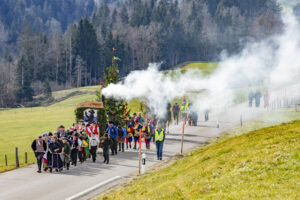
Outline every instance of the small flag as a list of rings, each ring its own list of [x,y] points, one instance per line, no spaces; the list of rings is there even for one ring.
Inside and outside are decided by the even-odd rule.
[[[115,60],[121,61],[121,59],[115,56],[112,58]]]

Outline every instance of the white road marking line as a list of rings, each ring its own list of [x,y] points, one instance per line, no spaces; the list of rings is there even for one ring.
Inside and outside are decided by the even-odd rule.
[[[88,189],[83,191],[68,198],[65,199],[68,200],[72,200],[80,197],[85,195],[90,192],[97,189],[98,188],[105,185],[109,183],[117,180],[123,178],[120,176],[116,176],[112,178],[111,178],[96,185]]]

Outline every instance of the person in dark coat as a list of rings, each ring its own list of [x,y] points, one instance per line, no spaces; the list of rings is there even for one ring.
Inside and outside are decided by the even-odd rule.
[[[52,154],[52,168],[50,172],[52,172],[52,169],[55,169],[58,173],[58,171],[62,171],[63,165],[63,163],[61,159],[60,155],[62,152],[62,146],[60,142],[59,142],[57,137],[55,136],[53,141],[50,145],[50,150]]]
[[[103,147],[103,153],[104,159],[104,163],[107,162],[105,163],[109,164],[109,151],[111,143],[111,140],[108,133],[107,132],[104,136]]]
[[[71,150],[70,149],[70,145],[66,137],[64,137],[63,140],[63,149],[64,165],[66,166],[67,170],[69,170],[70,164],[70,154]]]
[[[178,125],[179,119],[180,108],[177,102],[173,105],[172,111],[173,113],[173,117],[175,121],[175,124]]]
[[[78,133],[72,133],[74,134],[72,138],[73,142],[73,144],[71,146],[71,155],[72,165],[76,166],[77,164],[77,158],[79,157],[78,150],[79,149],[81,144],[81,140],[77,137],[79,136]]]
[[[47,159],[47,164],[50,171],[52,171],[52,155],[50,151],[50,144],[52,143],[53,139],[53,135],[50,131],[48,134],[48,144]]]
[[[259,91],[255,93],[255,103],[256,107],[260,107],[260,101],[262,94],[261,96],[261,91],[260,93]]]
[[[249,107],[252,107],[253,97],[254,99],[254,94],[251,90],[248,95]]]
[[[38,138],[33,141],[31,147],[34,152],[35,155],[37,160],[38,170],[38,171],[36,172],[41,173],[42,162],[43,160],[43,155],[45,154],[47,147],[46,143],[43,139],[42,136],[39,136]]]

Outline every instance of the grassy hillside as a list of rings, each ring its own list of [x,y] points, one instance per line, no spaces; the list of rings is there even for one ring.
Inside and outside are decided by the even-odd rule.
[[[212,62],[190,62],[192,63],[187,63],[187,64],[181,67],[181,71],[184,72],[188,70],[189,69],[198,69],[202,71],[204,75],[207,75],[213,73],[216,69],[218,65],[218,63]]]
[[[299,184],[300,178],[300,121],[296,121],[289,123],[265,128],[248,133],[240,136],[232,137],[226,135],[216,140],[211,144],[201,148],[182,159],[159,171],[147,173],[146,175],[121,189],[114,191],[98,198],[102,199],[187,199],[274,199],[297,199],[300,194]]]

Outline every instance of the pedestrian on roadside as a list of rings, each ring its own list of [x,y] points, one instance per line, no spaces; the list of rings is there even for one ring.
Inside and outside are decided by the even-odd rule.
[[[176,125],[178,125],[179,121],[179,118],[180,108],[177,102],[173,105],[172,111],[173,113],[173,117]]]
[[[130,146],[130,150],[132,146],[131,145],[132,139],[134,132],[134,128],[133,130],[134,125],[134,121],[132,119],[128,126],[127,130],[127,134],[125,140],[126,144],[126,148],[127,150]]]
[[[162,160],[163,146],[163,145],[165,138],[165,132],[161,125],[159,124],[158,124],[156,129],[155,130],[155,138],[157,153],[157,158],[158,160]]]
[[[150,149],[150,145],[152,134],[151,135],[152,131],[152,125],[151,127],[150,123],[145,122],[143,127],[142,130],[143,133],[146,146],[146,149]]]
[[[64,166],[66,166],[67,170],[69,170],[70,164],[70,154],[71,152],[70,145],[66,137],[64,137],[63,140],[63,158]]]
[[[260,107],[260,106],[261,92],[259,91],[257,91],[254,96],[255,100],[255,105],[256,107]]]
[[[49,150],[48,141],[49,143],[48,135],[47,133],[43,133],[43,139],[46,144],[46,150],[44,155],[43,156],[43,160],[42,158],[44,167],[44,169],[42,170],[47,171],[48,169],[48,161],[47,157],[48,159],[47,155]]]
[[[97,149],[99,144],[99,140],[97,136],[96,136],[94,132],[92,132],[92,135],[89,141],[89,147],[92,157],[93,162],[96,162],[96,157]]]
[[[137,143],[139,140],[139,136],[141,129],[142,131],[142,126],[139,122],[139,120],[137,120],[135,121],[134,130],[134,148],[132,149],[137,149]]]
[[[188,120],[187,118],[188,116],[188,112],[189,104],[186,100],[185,97],[181,106],[182,119],[186,118],[185,119],[185,124]]]
[[[206,109],[204,112],[205,118],[205,122],[209,120],[209,109]]]
[[[106,131],[106,133],[108,133],[112,142],[111,147],[111,155],[117,155],[118,139],[117,141],[118,137],[118,130],[116,126],[115,126],[113,121],[110,121],[108,127]]]
[[[111,141],[110,137],[108,133],[105,133],[104,137],[103,146],[103,151],[104,163],[107,162],[105,163],[109,164],[109,151],[111,143]]]
[[[124,144],[127,133],[126,129],[120,126],[118,126],[118,134],[119,150],[120,153],[121,149],[123,153],[124,151]]]
[[[55,168],[56,172],[61,172],[63,167],[63,163],[61,159],[60,155],[62,152],[62,148],[61,144],[58,140],[58,137],[56,136],[53,137],[53,141],[50,145],[50,150],[52,154],[52,167],[50,171],[51,173],[53,168],[54,170]]]
[[[71,147],[71,155],[72,165],[76,166],[77,162],[78,154],[78,149],[80,144],[81,146],[81,140],[78,138],[79,134],[77,133],[72,133],[74,134],[72,140],[73,138],[73,143]]]
[[[33,141],[31,147],[34,152],[35,156],[37,160],[38,170],[38,171],[36,172],[41,173],[42,162],[43,160],[43,156],[45,153],[47,149],[47,145],[43,139],[42,136],[39,136],[38,138]]]
[[[58,138],[67,136],[65,131],[65,127],[62,125],[60,125],[57,129],[57,130],[56,134]]]
[[[142,124],[145,122],[144,117],[143,119],[142,114],[140,111],[138,114],[137,120],[138,118],[139,123]]]

